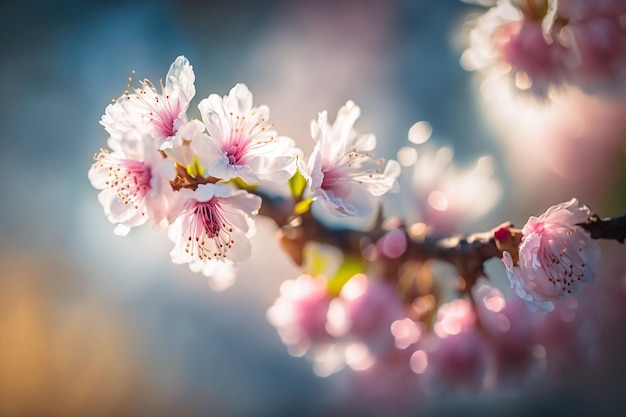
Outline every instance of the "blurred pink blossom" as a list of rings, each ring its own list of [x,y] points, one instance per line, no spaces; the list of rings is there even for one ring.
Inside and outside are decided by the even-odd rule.
[[[335,335],[346,335],[366,343],[371,351],[375,353],[394,347],[394,339],[391,332],[391,325],[395,321],[405,317],[406,313],[395,286],[377,279],[371,279],[363,274],[357,274],[344,285],[338,297],[336,307],[341,311],[340,315],[329,316],[328,328],[333,330]]]
[[[288,280],[283,282],[280,288],[280,296],[268,310],[267,315],[268,320],[277,330],[282,340],[287,346],[292,355],[301,356],[305,354],[314,343],[329,342],[333,338],[326,330],[327,315],[332,298],[327,290],[327,279],[322,276],[312,277],[305,274],[294,280]]]
[[[624,27],[626,8],[621,0],[584,1],[580,0],[501,0],[480,18],[470,34],[470,47],[462,58],[463,65],[469,70],[480,70],[488,76],[508,75],[519,90],[526,90],[545,98],[553,88],[565,85],[574,85],[586,91],[596,91],[600,89],[611,93],[626,80],[626,31]]]
[[[433,326],[434,332],[425,337],[421,345],[421,349],[416,351],[413,356],[411,365],[414,372],[422,374],[428,381],[429,390],[435,391],[449,388],[479,390],[482,386],[488,363],[489,353],[488,345],[480,329],[476,325],[476,316],[470,301],[463,299],[456,299],[441,306],[437,314],[437,320]],[[423,366],[415,362],[422,351],[420,358],[425,362]]]

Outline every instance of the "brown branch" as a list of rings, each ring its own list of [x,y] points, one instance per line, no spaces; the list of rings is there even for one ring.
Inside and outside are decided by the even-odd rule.
[[[263,208],[260,214],[272,218],[280,228],[279,239],[282,246],[296,264],[301,265],[303,261],[303,248],[308,241],[332,245],[345,253],[362,257],[365,250],[374,248],[375,243],[386,233],[395,228],[404,231],[407,242],[407,249],[404,254],[397,258],[391,259],[378,251],[368,259],[384,264],[385,278],[393,281],[399,279],[401,266],[408,261],[423,262],[434,259],[448,262],[456,267],[465,284],[464,288],[467,292],[484,273],[483,265],[485,261],[494,257],[500,257],[502,253],[496,243],[494,230],[465,236],[439,237],[417,232],[404,224],[398,219],[380,219],[371,231],[358,231],[342,228],[330,228],[319,221],[309,212],[299,216],[292,216],[293,203],[287,203],[283,199],[270,197],[257,190],[257,194],[263,198]]]
[[[596,214],[592,214],[585,223],[580,223],[579,225],[588,232],[593,239],[604,239],[615,240],[623,244],[626,238],[626,215],[602,219]]]
[[[257,194],[263,198],[263,205],[260,214],[272,218],[280,228],[279,235],[280,243],[296,264],[301,265],[303,261],[303,248],[308,241],[332,245],[347,254],[363,257],[377,264],[385,279],[398,283],[402,278],[408,262],[423,263],[430,260],[440,260],[455,266],[461,280],[461,290],[468,293],[481,276],[485,276],[484,262],[492,258],[501,258],[504,250],[508,251],[516,262],[519,247],[522,237],[521,230],[513,228],[510,223],[505,223],[489,231],[464,236],[460,235],[443,237],[430,235],[425,232],[425,228],[416,228],[404,225],[400,219],[389,219],[385,220],[381,217],[374,228],[368,231],[359,231],[343,228],[331,228],[320,222],[309,212],[299,216],[293,216],[294,202],[290,199],[269,197],[256,189]],[[611,239],[623,243],[626,237],[626,216],[603,219],[594,214],[584,223],[579,224],[595,239]],[[400,257],[391,259],[375,247],[376,242],[386,233],[394,229],[398,229],[403,231],[407,240],[407,250]],[[421,295],[422,291],[415,290],[412,294],[404,295],[413,298]]]
[[[493,231],[476,233],[466,236],[439,237],[433,236],[415,237],[411,238],[409,247],[405,255],[408,259],[425,260],[434,259],[444,261],[454,265],[465,283],[465,291],[470,290],[479,278],[485,275],[483,267],[485,261],[495,257],[501,257],[503,252],[498,248]]]

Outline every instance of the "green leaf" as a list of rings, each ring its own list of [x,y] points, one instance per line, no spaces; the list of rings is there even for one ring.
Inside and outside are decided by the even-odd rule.
[[[326,277],[335,275],[343,261],[343,255],[341,251],[334,246],[310,242],[309,242],[304,245],[303,251],[305,261],[304,272],[312,276],[322,275]]]
[[[329,293],[334,296],[338,296],[344,286],[354,275],[365,272],[365,262],[362,258],[349,255],[344,255],[343,262],[333,277],[328,280],[327,288]]]
[[[194,155],[194,159],[193,164],[189,164],[186,166],[186,170],[190,177],[195,178],[199,177],[204,177],[204,169],[202,165],[201,165],[197,156],[198,155]]]
[[[233,185],[238,188],[241,189],[248,191],[253,191],[259,187],[256,185],[252,185],[248,184],[239,177],[235,177],[227,181],[226,183],[229,184]]]
[[[313,200],[312,198],[308,198],[308,199],[300,201],[294,206],[294,213],[298,215],[302,215],[308,211]]]
[[[290,190],[294,198],[299,199],[302,195],[304,188],[306,184],[306,180],[299,170],[296,170],[295,174],[289,179],[289,184]]]
[[[327,290],[330,295],[334,297],[338,296],[344,286],[351,278],[357,274],[366,272],[366,262],[362,257],[347,255],[337,248],[329,245],[312,243],[307,243],[304,248],[305,258],[305,272],[312,276],[323,276],[327,278]]]

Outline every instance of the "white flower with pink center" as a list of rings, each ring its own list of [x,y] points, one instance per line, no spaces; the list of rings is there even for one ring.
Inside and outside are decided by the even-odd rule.
[[[171,188],[170,181],[174,179],[176,173],[173,161],[165,160],[155,148],[149,145],[151,141],[147,140],[139,146],[126,148],[120,147],[112,152],[103,150],[95,156],[96,160],[89,171],[88,176],[93,186],[100,191],[98,198],[103,207],[108,219],[113,223],[117,224],[115,231],[116,235],[125,236],[131,228],[143,224],[150,218],[156,226],[164,227],[167,223],[167,217],[172,207],[176,205],[177,197]]]
[[[180,125],[177,135],[161,145],[160,150],[167,155],[167,157],[175,161],[180,165],[186,167],[194,164],[195,155],[191,147],[191,143],[195,141],[204,141],[208,139],[204,131],[204,126],[202,122],[198,120],[191,120]]]
[[[200,102],[199,107],[209,139],[192,143],[192,147],[202,165],[208,168],[210,175],[225,180],[239,177],[246,183],[253,185],[269,182],[284,184],[292,177],[296,169],[295,156],[297,151],[292,139],[282,136],[278,136],[272,124],[268,122],[270,109],[264,105],[253,107],[253,95],[244,84],[237,84],[231,90],[229,94],[223,97],[213,94]]]
[[[376,137],[372,134],[357,136],[352,128],[360,113],[360,108],[349,100],[338,112],[336,120],[332,125],[328,124],[326,111],[320,113],[317,121],[312,121],[311,128],[312,137],[316,142],[315,148],[309,158],[307,172],[309,194],[327,211],[336,216],[352,216],[367,217],[375,211],[377,198],[391,189],[400,173],[400,166],[396,161],[390,160],[382,171],[383,159],[373,159],[372,151],[376,145]]]
[[[252,222],[251,216],[257,213],[261,203],[261,198],[242,190],[237,190],[231,186],[220,184],[200,184],[195,191],[181,188],[180,193],[187,199],[168,231],[169,238],[176,244],[170,255],[175,264],[189,263],[194,264],[215,261],[240,261],[249,257],[251,253],[251,245],[249,239],[252,230],[250,226]],[[200,269],[195,264],[194,269]]]
[[[586,231],[577,225],[587,220],[591,213],[587,206],[580,206],[576,198],[567,202],[550,207],[547,212],[538,217],[531,217],[522,230],[523,236],[519,251],[519,265],[514,265],[511,253],[504,251],[503,260],[510,283],[520,298],[524,299],[530,308],[536,310],[551,311],[554,307],[553,302],[568,296],[578,290],[581,282],[590,281],[595,277],[593,269],[600,255],[599,246]]]
[[[161,80],[161,92],[147,79],[140,81],[141,87],[134,88],[132,92],[127,92],[114,103],[108,106],[102,119],[101,123],[111,135],[111,140],[126,140],[129,134],[133,135],[137,132],[146,133],[159,139],[158,147],[175,137],[181,124],[187,121],[186,112],[190,102],[195,94],[195,77],[192,67],[184,56],[179,56],[170,67],[165,80],[165,86]]]

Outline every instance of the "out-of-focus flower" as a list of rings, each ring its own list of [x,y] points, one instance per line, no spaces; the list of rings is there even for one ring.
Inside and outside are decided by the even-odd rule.
[[[386,208],[411,222],[424,222],[436,233],[445,234],[458,232],[460,227],[472,225],[494,207],[501,195],[501,185],[493,177],[495,166],[493,158],[485,155],[476,160],[475,165],[467,169],[461,169],[453,163],[453,150],[446,146],[437,148],[424,143],[416,149],[412,147],[403,147],[398,154],[398,158],[403,167],[411,168],[399,180],[401,186],[413,192],[407,193],[400,193],[398,199],[404,199],[403,203]],[[398,207],[411,207],[409,212],[398,212]],[[478,194],[481,198],[477,199]]]
[[[401,229],[394,229],[384,234],[376,243],[377,250],[386,257],[392,259],[398,258],[404,254],[408,247],[408,239],[405,231]]]
[[[343,384],[346,388],[351,407],[350,411],[347,415],[405,415],[408,408],[417,403],[422,393],[420,383],[420,376],[413,372],[409,366],[412,351],[390,348],[377,355],[374,363],[366,369],[343,375],[349,380]],[[373,413],[373,409],[378,411]]]
[[[516,266],[510,253],[505,251],[502,255],[509,281],[519,297],[525,300],[529,307],[547,312],[554,308],[553,301],[561,299],[573,293],[578,289],[581,282],[590,281],[594,278],[594,267],[599,257],[599,247],[596,241],[592,240],[588,233],[576,224],[583,222],[590,216],[590,210],[585,206],[580,206],[576,198],[567,202],[550,207],[545,213],[538,217],[531,217],[522,229],[523,238],[519,250],[519,265]]]
[[[349,100],[339,111],[335,121],[331,126],[327,120],[327,111],[321,112],[317,120],[311,122],[311,134],[316,143],[313,151],[309,158],[306,175],[310,194],[328,212],[336,216],[354,216],[365,217],[370,215],[375,211],[377,198],[390,190],[400,172],[400,166],[396,161],[390,160],[381,172],[380,166],[384,163],[382,159],[373,159],[371,151],[376,147],[376,137],[372,134],[357,136],[352,127],[360,114],[360,108]]]
[[[92,185],[100,191],[98,198],[103,207],[108,220],[116,224],[115,233],[120,236],[125,236],[131,228],[143,224],[150,218],[155,225],[163,227],[167,224],[167,217],[170,211],[176,204],[177,197],[170,185],[170,181],[175,177],[175,168],[173,162],[164,158],[152,144],[153,140],[148,138],[137,147],[123,146],[126,142],[117,147],[112,153],[104,149],[96,156],[96,160],[88,172],[88,176]]]
[[[626,80],[626,3],[622,0],[598,0],[594,1],[576,0],[559,0],[556,4],[554,17],[549,25],[545,30],[558,40],[556,41],[575,51],[580,58],[575,71],[576,83],[581,86],[584,90],[591,91],[608,87],[612,90],[623,85]]]
[[[465,299],[455,299],[441,306],[437,313],[437,322],[433,325],[433,329],[436,335],[442,338],[453,336],[470,329],[474,327],[476,319],[471,303]]]
[[[249,257],[251,252],[251,245],[249,240],[251,229],[250,225],[252,215],[256,214],[261,204],[261,198],[242,190],[237,190],[231,186],[220,184],[200,184],[195,191],[183,188],[179,191],[186,200],[182,209],[168,231],[169,238],[176,244],[171,253],[172,260],[175,264],[205,262],[217,260],[241,261]]]
[[[153,84],[147,79],[141,81],[141,87],[133,89],[132,93],[127,92],[114,103],[108,106],[102,119],[101,123],[111,135],[111,140],[127,140],[129,134],[136,132],[146,133],[159,140],[157,147],[170,140],[175,136],[181,124],[187,121],[186,112],[190,102],[195,94],[195,76],[192,67],[184,56],[179,56],[171,65],[166,77],[164,86],[161,80],[161,92],[159,93]]]
[[[255,185],[265,182],[286,183],[296,171],[296,156],[298,152],[292,139],[278,135],[269,122],[269,108],[264,105],[253,107],[253,96],[245,84],[237,84],[231,90],[229,94],[223,97],[213,94],[200,102],[199,107],[210,140],[194,141],[191,147],[212,176],[226,180],[239,177],[248,184]]]
[[[280,296],[268,310],[267,315],[268,320],[277,330],[282,341],[287,346],[290,353],[295,356],[303,356],[313,345],[330,341],[333,337],[326,331],[326,326],[328,310],[332,298],[327,290],[327,279],[322,276],[312,277],[308,275],[302,275],[296,279],[284,281],[280,288]]]
[[[456,299],[441,306],[437,314],[437,320],[433,327],[435,333],[425,336],[411,358],[411,367],[413,371],[424,376],[428,382],[429,389],[434,391],[441,390],[451,387],[478,390],[482,387],[484,377],[487,369],[489,352],[488,345],[483,335],[476,325],[476,316],[471,304],[467,299]]]
[[[497,384],[504,384],[514,382],[528,381],[531,376],[536,375],[537,371],[542,370],[545,363],[545,338],[539,337],[538,330],[545,317],[532,313],[521,299],[514,295],[510,298],[506,298],[500,290],[484,284],[474,289],[474,296],[476,301],[477,313],[483,327],[487,331],[496,370]]]
[[[366,344],[369,350],[375,354],[391,348],[395,348],[393,336],[391,332],[391,325],[395,321],[405,317],[406,313],[395,287],[380,280],[372,279],[363,274],[358,274],[349,279],[342,289],[338,297],[332,301],[329,311],[327,329],[332,334],[339,337],[346,336],[357,339]]]
[[[527,90],[538,96],[546,97],[552,88],[570,84],[588,91],[609,87],[613,89],[626,80],[626,31],[623,24],[626,7],[622,0],[607,0],[592,2],[577,0],[532,0],[528,1],[514,0],[501,0],[481,17],[470,34],[470,48],[463,54],[462,63],[469,70],[480,70],[488,76],[509,75],[519,90]]]
[[[281,286],[280,296],[267,313],[268,320],[277,328],[278,333],[292,355],[297,356],[306,355],[313,363],[316,375],[327,376],[340,370],[347,366],[356,371],[366,371],[375,365],[379,359],[395,355],[391,352],[397,351],[391,331],[391,324],[405,316],[405,310],[394,287],[382,281],[371,279],[363,274],[356,274],[345,283],[338,295],[332,295],[327,277],[320,275],[316,276],[302,275],[296,280],[285,281]],[[405,370],[408,365],[403,363]]]
[[[394,337],[396,347],[403,350],[418,342],[425,330],[423,324],[408,317],[404,318],[393,322],[390,327],[391,332]]]

